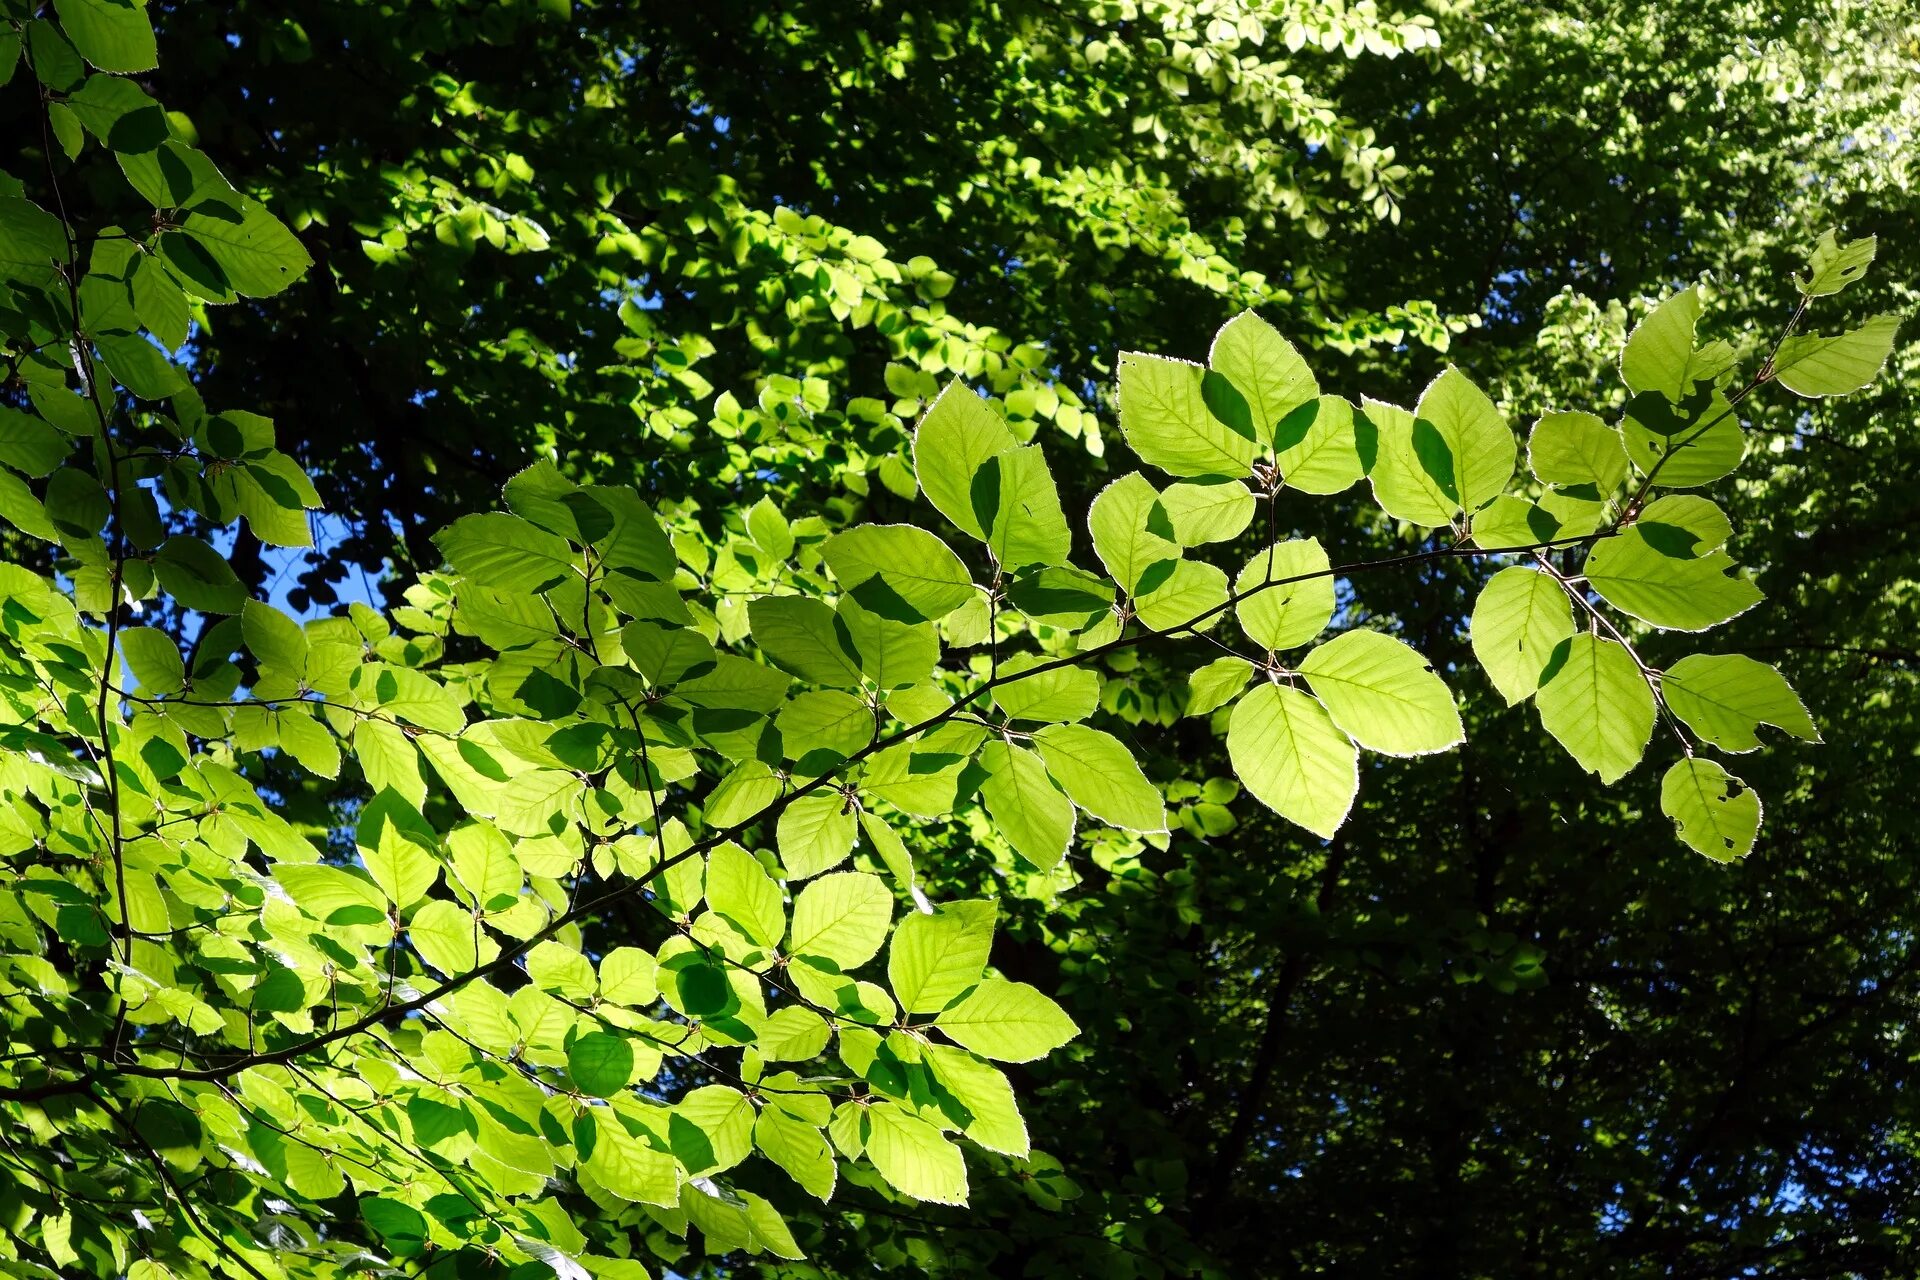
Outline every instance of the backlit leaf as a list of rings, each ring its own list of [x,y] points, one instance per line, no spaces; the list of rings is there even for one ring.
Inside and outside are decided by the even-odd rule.
[[[1347,631],[1310,652],[1298,668],[1336,723],[1345,733],[1367,748],[1391,755],[1418,755],[1444,750],[1464,740],[1464,731],[1450,691],[1426,659],[1401,640],[1373,630]]]
[[[1580,633],[1556,649],[1536,698],[1543,724],[1583,768],[1598,775],[1603,783],[1612,784],[1637,765],[1650,739],[1655,716],[1654,698],[1632,655],[1618,642]]]
[[[1256,435],[1245,399],[1239,399],[1245,421],[1223,421],[1206,394],[1208,371],[1199,365],[1136,352],[1124,352],[1119,363],[1120,425],[1129,445],[1143,461],[1179,477],[1243,477],[1249,473],[1256,449]]]
[[[1732,862],[1745,857],[1753,847],[1762,820],[1762,806],[1756,793],[1713,761],[1689,758],[1679,761],[1665,774],[1661,789],[1662,812],[1674,820],[1680,838],[1692,849],[1717,862]]]
[[[1349,811],[1358,788],[1357,751],[1352,741],[1337,727],[1321,702],[1299,689],[1260,683],[1235,704],[1226,739],[1235,774],[1255,797],[1285,818],[1324,838],[1332,838]]]

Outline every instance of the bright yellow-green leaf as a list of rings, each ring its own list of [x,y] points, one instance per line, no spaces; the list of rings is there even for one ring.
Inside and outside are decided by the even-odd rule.
[[[1321,702],[1299,689],[1260,683],[1234,705],[1226,740],[1236,776],[1256,798],[1283,817],[1329,840],[1344,821],[1358,788],[1357,751],[1352,741],[1337,727]]]
[[[933,1024],[951,1039],[980,1055],[1002,1061],[1025,1062],[1041,1058],[1077,1036],[1079,1028],[1056,1003],[1032,986],[999,978],[986,978],[962,999],[945,1008]]]
[[[1762,819],[1762,807],[1757,794],[1715,762],[1689,757],[1678,762],[1665,774],[1661,789],[1662,811],[1675,822],[1679,836],[1690,848],[1717,862],[1732,862],[1745,857],[1753,847]]]
[[[1469,635],[1475,655],[1502,696],[1510,706],[1534,694],[1557,646],[1575,634],[1571,606],[1562,587],[1548,574],[1528,567],[1516,566],[1501,570],[1483,588],[1472,613]]]
[[[806,886],[794,899],[788,953],[828,960],[845,973],[871,959],[884,943],[893,912],[893,896],[882,879],[862,872],[840,872],[823,876]]]
[[[897,925],[888,953],[888,981],[901,1007],[908,1013],[938,1013],[979,982],[990,951],[997,909],[993,901],[958,901],[943,904],[932,913],[910,912]]]
[[[1263,445],[1273,444],[1276,425],[1300,406],[1319,396],[1318,382],[1297,351],[1273,326],[1251,311],[1244,311],[1218,330],[1208,357],[1212,370],[1226,377],[1246,401],[1255,438]]]
[[[1283,541],[1253,555],[1234,582],[1236,616],[1249,637],[1266,649],[1276,651],[1299,647],[1314,640],[1328,625],[1335,609],[1335,588],[1328,557],[1316,538]]]
[[[1256,449],[1256,432],[1248,402],[1226,377],[1189,362],[1125,351],[1119,361],[1120,425],[1129,445],[1143,461],[1179,477],[1217,476],[1239,478],[1249,474]]]
[[[1419,755],[1444,750],[1464,740],[1464,731],[1450,691],[1426,659],[1401,640],[1376,631],[1356,630],[1343,633],[1309,653],[1298,668],[1336,723],[1348,736],[1369,749],[1392,755]]]
[[[1637,765],[1649,741],[1655,718],[1654,698],[1633,656],[1618,642],[1580,633],[1555,650],[1536,698],[1543,724],[1580,765],[1610,785]]]

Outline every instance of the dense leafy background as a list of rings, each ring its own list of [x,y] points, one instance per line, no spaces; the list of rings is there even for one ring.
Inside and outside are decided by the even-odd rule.
[[[233,554],[242,578],[299,612],[398,591],[441,560],[428,536],[455,517],[495,507],[501,482],[543,456],[577,480],[630,485],[716,545],[749,537],[763,496],[789,521],[910,518],[905,427],[950,372],[989,387],[1049,451],[1074,525],[1106,483],[1131,469],[1110,400],[1123,348],[1200,358],[1220,321],[1252,304],[1302,346],[1328,386],[1406,404],[1448,358],[1495,392],[1514,419],[1623,397],[1607,366],[1644,302],[1711,271],[1709,335],[1762,350],[1791,306],[1784,279],[1825,226],[1879,235],[1880,266],[1846,297],[1851,316],[1912,306],[1916,18],[1907,6],[1369,6],[1011,3],[995,6],[409,4],[152,4],[161,63],[139,78],[225,168],[294,228],[315,269],[284,294],[213,311],[187,360],[206,402],[267,413],[329,511],[308,564],[242,536]],[[1017,1074],[1029,1129],[1073,1181],[978,1178],[969,1209],[907,1208],[852,1186],[824,1214],[769,1179],[800,1245],[827,1275],[895,1265],[956,1274],[1909,1274],[1920,1174],[1912,1144],[1913,881],[1915,361],[1905,347],[1875,390],[1842,402],[1755,401],[1752,454],[1722,497],[1771,605],[1732,624],[1725,647],[1782,663],[1822,723],[1823,746],[1780,745],[1741,764],[1770,807],[1756,853],[1727,869],[1676,848],[1649,769],[1602,791],[1472,670],[1461,626],[1482,576],[1464,565],[1368,579],[1364,608],[1459,670],[1469,746],[1442,758],[1370,761],[1356,813],[1328,847],[1223,789],[1225,746],[1203,719],[1176,720],[1188,660],[1110,672],[1104,709],[1187,823],[1164,850],[1076,859],[1072,884],[1004,886],[995,966],[1056,995],[1082,1030],[1069,1049]],[[1337,564],[1416,544],[1354,493],[1298,510]],[[144,219],[118,172],[81,169],[65,195],[77,225]],[[994,889],[993,861],[941,846],[921,861],[929,895],[951,901]],[[0,105],[23,179],[39,173],[37,105],[16,74]],[[324,826],[350,815],[353,782],[286,797],[298,818]]]

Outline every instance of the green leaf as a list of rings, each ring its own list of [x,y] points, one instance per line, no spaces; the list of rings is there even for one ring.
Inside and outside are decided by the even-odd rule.
[[[447,849],[453,863],[453,874],[482,909],[491,912],[506,910],[516,901],[527,878],[513,855],[513,847],[492,823],[475,820],[462,823],[447,835]]]
[[[66,34],[87,61],[105,72],[128,73],[152,70],[157,66],[157,47],[153,29],[144,5],[131,0],[55,0],[55,6]]]
[[[118,635],[119,650],[139,684],[141,692],[147,696],[162,697],[179,691],[184,686],[185,668],[178,648],[171,637],[158,628],[124,628]]]
[[[27,61],[41,84],[58,92],[72,92],[86,76],[85,63],[50,18],[35,18],[25,24]],[[10,21],[9,27],[18,31],[18,24]]]
[[[745,521],[748,533],[755,543],[776,562],[785,561],[793,552],[795,541],[790,524],[768,497],[763,496],[749,511]]]
[[[606,532],[610,525],[609,513],[599,504],[590,500],[582,501],[580,487],[562,474],[553,462],[541,458],[512,476],[503,485],[503,496],[512,512],[547,531],[579,543],[589,543]]]
[[[865,703],[849,694],[836,691],[814,691],[797,695],[779,712],[776,722],[785,754],[798,763],[798,772],[815,777],[869,745],[875,734],[875,716]]]
[[[824,1019],[809,1009],[794,1004],[778,1009],[759,1029],[754,1046],[767,1061],[809,1061],[819,1056],[829,1041],[831,1033]]]
[[[47,124],[68,160],[76,159],[85,145],[85,130],[72,110],[65,103],[50,103],[47,107]]]
[[[1517,450],[1513,433],[1492,400],[1456,367],[1449,365],[1426,389],[1415,408],[1410,440],[1418,462],[1446,498],[1470,513],[1502,493],[1514,472]]]
[[[946,544],[930,533],[910,525],[861,525],[828,539],[820,551],[837,580],[869,609],[894,617],[883,602],[890,597],[904,602],[913,612],[903,620],[936,620],[974,599],[976,589],[964,564]],[[877,579],[882,590],[860,590]]]
[[[1232,700],[1244,688],[1254,669],[1251,663],[1236,656],[1224,656],[1204,665],[1189,676],[1189,695],[1184,714],[1188,716],[1208,714]]]
[[[1022,1062],[1038,1060],[1073,1039],[1080,1031],[1069,1016],[1052,1000],[1030,985],[989,976],[959,1001],[942,1011],[934,1025],[955,1042],[981,1056],[1001,1061]]]
[[[42,420],[17,410],[0,406],[0,462],[30,477],[42,477],[51,473],[72,452],[73,442]]]
[[[333,735],[324,725],[305,709],[290,706],[282,709],[277,716],[280,747],[308,772],[330,779],[338,776],[341,763],[340,748]]]
[[[655,1148],[630,1134],[611,1108],[593,1108],[586,1111],[594,1136],[583,1164],[586,1173],[611,1195],[632,1203],[678,1207],[681,1172],[672,1152]]]
[[[567,501],[583,524],[597,519],[602,512],[608,521],[607,530],[592,542],[602,565],[610,571],[601,580],[601,586],[616,603],[636,615],[643,612],[633,601],[657,599],[657,593],[647,590],[655,584],[671,584],[677,569],[676,553],[652,510],[630,486],[593,486],[582,487],[579,498]],[[658,615],[683,622],[677,614]]]
[[[1113,736],[1080,724],[1049,725],[1035,732],[1034,743],[1054,779],[1060,783],[1075,804],[1102,821],[1120,829],[1145,832],[1166,830],[1165,808],[1159,792],[1145,776],[1131,753]]]
[[[389,790],[378,794],[362,808],[355,835],[356,845],[371,877],[396,907],[407,908],[426,895],[439,878],[440,866],[432,851],[436,836],[417,810],[397,793]]]
[[[851,854],[856,834],[857,820],[848,801],[837,789],[824,788],[794,800],[781,814],[777,826],[777,843],[786,879],[793,880],[808,878],[839,864]]]
[[[1482,590],[1471,616],[1470,639],[1475,655],[1509,706],[1534,695],[1556,648],[1575,633],[1570,603],[1563,588],[1546,573],[1522,566],[1512,566],[1494,575]]]
[[[1326,553],[1315,537],[1282,542],[1254,554],[1235,581],[1236,616],[1249,638],[1269,651],[1287,650],[1313,641],[1330,623],[1336,604],[1334,580]]]
[[[862,681],[861,656],[845,626],[833,609],[820,600],[797,596],[768,596],[753,600],[748,607],[749,626],[754,640],[774,664],[811,683],[857,689]]]
[[[1069,566],[1039,568],[1016,578],[1007,589],[1008,601],[1031,618],[1075,630],[1089,625],[1110,611],[1115,599],[1114,587],[1098,576]]]
[[[228,468],[213,482],[213,487],[261,540],[271,545],[307,547],[313,543],[307,510],[320,506],[317,492],[313,490],[310,478],[286,455],[277,452],[246,462],[243,466]]]
[[[1041,759],[1029,750],[1001,741],[991,741],[982,748],[979,761],[988,774],[981,787],[982,798],[995,827],[1023,858],[1045,872],[1058,865],[1070,846],[1075,827],[1074,803],[1056,787]]]
[[[733,842],[724,842],[709,853],[706,881],[706,897],[712,910],[727,920],[751,942],[769,952],[778,946],[786,931],[786,916],[781,891],[756,858]]]
[[[768,1106],[761,1110],[755,1123],[754,1136],[757,1147],[807,1192],[824,1202],[829,1201],[835,1188],[837,1168],[831,1150],[819,1129],[789,1115],[777,1106]]]
[[[178,394],[187,389],[186,377],[154,344],[139,336],[103,334],[96,336],[95,345],[112,377],[140,399],[161,400]]]
[[[949,814],[959,799],[959,787],[971,757],[985,737],[985,730],[968,723],[948,723],[929,731],[914,740],[900,742],[876,754],[865,765],[861,789],[917,816],[932,817]]]
[[[1543,725],[1583,768],[1598,775],[1606,785],[1618,781],[1638,763],[1649,741],[1656,713],[1653,696],[1632,655],[1618,642],[1580,633],[1557,649],[1536,698]]]
[[[1291,411],[1280,423],[1275,433],[1276,463],[1285,486],[1307,493],[1326,495],[1345,491],[1367,473],[1359,448],[1354,406],[1339,396],[1322,396]]]
[[[55,263],[63,264],[68,261],[69,250],[63,226],[59,219],[27,200],[12,196],[0,196],[0,277],[30,282],[47,282],[53,278]]]
[[[1213,476],[1240,478],[1249,474],[1256,449],[1255,431],[1249,411],[1246,421],[1230,424],[1215,413],[1220,397],[1208,397],[1208,371],[1197,364],[1134,352],[1123,352],[1119,364],[1120,425],[1130,447],[1144,461],[1174,475],[1184,477]],[[1232,396],[1246,413],[1247,402],[1236,393]]]
[[[863,810],[859,816],[861,832],[865,835],[870,849],[890,874],[894,876],[900,888],[910,893],[917,892],[917,881],[912,857],[898,834],[886,820],[871,812]]]
[[[1636,525],[1596,544],[1583,569],[1593,589],[1610,603],[1641,620],[1666,630],[1704,631],[1741,614],[1764,598],[1756,585],[1737,574],[1737,565],[1721,551],[1695,557],[1669,555],[1649,532]]]
[[[624,1037],[595,1031],[577,1037],[567,1051],[567,1071],[581,1092],[595,1097],[610,1098],[626,1089],[633,1079],[635,1060],[633,1048]]]
[[[1347,631],[1310,652],[1298,667],[1337,725],[1359,744],[1381,753],[1404,756],[1428,754],[1448,749],[1464,740],[1464,731],[1450,691],[1425,658],[1399,639],[1371,630]]]
[[[516,516],[495,512],[463,516],[432,538],[455,571],[477,585],[515,593],[536,594],[577,577],[575,552],[567,542]]]
[[[628,1008],[640,1008],[651,1004],[657,995],[656,962],[649,953],[634,947],[617,947],[601,959],[598,978],[599,993],[602,999]]]
[[[1874,317],[1858,329],[1832,337],[1793,335],[1782,341],[1773,363],[1774,377],[1789,390],[1808,398],[1848,394],[1872,384],[1889,358],[1903,316],[1890,313]]]
[[[116,157],[129,183],[157,209],[164,210],[203,205],[229,217],[238,217],[237,194],[205,153],[168,137],[156,145],[130,153],[116,150]],[[194,295],[212,302],[231,302],[236,297],[223,271],[196,241],[182,234],[168,233],[159,239],[159,255]]]
[[[931,623],[902,621],[870,610],[853,595],[842,596],[835,611],[840,635],[851,641],[861,672],[883,691],[924,684],[930,679],[940,651],[939,637]]]
[[[1675,494],[1661,497],[1643,508],[1634,525],[1648,542],[1666,555],[1682,558],[1695,558],[1718,550],[1726,544],[1732,533],[1731,522],[1715,503],[1695,495]]]
[[[166,140],[169,130],[164,110],[133,81],[112,75],[89,76],[84,84],[69,97],[68,105],[83,125],[103,145],[121,153],[136,154],[153,150]]]
[[[425,1215],[413,1207],[398,1200],[368,1196],[359,1199],[357,1207],[364,1221],[376,1231],[389,1250],[399,1256],[412,1256],[423,1252],[430,1235]],[[157,1275],[139,1280],[164,1280]]]
[[[937,1014],[979,982],[989,956],[998,904],[988,900],[946,902],[932,913],[910,912],[896,926],[888,954],[888,982],[902,1010],[914,1014]]]
[[[920,420],[914,436],[913,447],[916,475],[922,490],[937,509],[964,532],[984,540],[986,527],[974,509],[975,476],[988,460],[1018,448],[1020,442],[997,412],[956,377],[945,386]]]
[[[88,539],[105,527],[111,512],[111,500],[100,484],[84,471],[69,466],[56,471],[46,486],[46,509],[55,523],[70,534]]]
[[[295,677],[305,675],[308,656],[308,642],[299,624],[278,609],[254,600],[246,600],[242,612],[243,633],[248,650],[263,664]]]
[[[1004,1073],[964,1051],[930,1043],[923,1046],[924,1058],[940,1087],[957,1099],[965,1109],[964,1133],[981,1147],[1007,1155],[1023,1157],[1030,1153],[1029,1136],[1011,1084]]]
[[[844,973],[870,960],[884,944],[892,916],[893,898],[882,879],[862,872],[839,872],[821,877],[805,887],[794,901],[789,954],[829,960]]]
[[[1253,495],[1240,480],[1205,482],[1181,482],[1171,485],[1161,496],[1161,505],[1171,522],[1175,537],[1182,547],[1190,547],[1231,540],[1239,536],[1250,524],[1256,505]]]
[[[655,688],[672,686],[689,676],[711,672],[716,666],[716,652],[712,644],[699,632],[690,628],[669,628],[652,621],[641,620],[628,623],[621,629],[621,646],[628,659],[645,679]]]
[[[1262,445],[1272,445],[1276,426],[1294,410],[1320,396],[1317,381],[1295,348],[1271,325],[1250,310],[1233,318],[1218,331],[1208,357],[1212,370],[1227,377],[1247,403],[1255,438]]]
[[[1059,503],[1056,486],[1040,447],[1028,446],[1008,451],[984,462],[975,475],[972,493],[975,513],[985,532],[984,538],[998,565],[1016,571],[1031,565],[1063,565],[1068,557],[1072,539]]]
[[[1577,536],[1577,532],[1566,528],[1558,517],[1543,506],[1509,495],[1501,495],[1472,516],[1470,523],[1471,536],[1476,546],[1489,550],[1501,550],[1526,548],[1552,542],[1562,537]],[[1593,520],[1597,523],[1602,510],[1599,503],[1589,503]]]
[[[1172,570],[1183,554],[1170,517],[1153,486],[1136,471],[1106,486],[1092,501],[1088,515],[1088,527],[1096,554],[1111,577],[1130,596],[1154,589]]]
[[[1630,457],[1643,473],[1652,474],[1659,485],[1670,488],[1698,487],[1720,479],[1738,467],[1746,450],[1746,438],[1730,403],[1717,391],[1677,405],[1655,390],[1637,395],[1628,402],[1621,428]]]
[[[1808,298],[1835,295],[1861,277],[1874,259],[1877,247],[1877,238],[1872,235],[1855,240],[1840,242],[1834,229],[1827,229],[1817,243],[1810,257],[1807,276],[1804,281],[1797,272],[1792,277],[1796,288]]]
[[[494,804],[494,817],[502,829],[519,836],[556,835],[577,818],[581,789],[580,780],[572,773],[557,769],[532,769],[517,774],[500,790]]]
[[[1144,628],[1168,634],[1178,634],[1186,630],[1205,631],[1217,624],[1229,601],[1228,583],[1224,571],[1209,563],[1182,561],[1175,564],[1166,580],[1136,600],[1137,618]]]
[[[31,489],[21,478],[9,471],[0,468],[0,516],[23,533],[46,542],[55,543],[61,541],[61,534],[50,518],[44,506],[32,493]]]
[[[1755,842],[1762,819],[1762,807],[1757,794],[1715,762],[1691,758],[1678,761],[1664,776],[1661,789],[1662,811],[1675,821],[1679,838],[1691,848],[1716,862],[1732,862],[1747,856]]]
[[[246,588],[235,575],[226,558],[198,538],[179,533],[168,538],[154,555],[153,567],[160,586],[185,608],[207,613],[231,614],[240,612],[247,598]]]
[[[450,901],[437,899],[424,903],[408,922],[408,937],[425,962],[447,977],[463,974],[493,959],[498,953],[497,945],[485,934],[472,912]]]
[[[80,1256],[74,1249],[71,1242],[73,1223],[71,1210],[64,1210],[58,1214],[48,1214],[43,1221],[41,1239],[42,1246],[54,1262],[62,1268],[70,1268],[79,1265]]]
[[[272,867],[274,878],[292,899],[307,913],[323,923],[338,925],[382,925],[387,919],[388,898],[379,886],[353,870],[325,865],[280,863]]]
[[[999,677],[1004,683],[995,685],[991,692],[993,703],[1008,719],[1047,722],[1067,722],[1084,720],[1098,708],[1100,680],[1096,672],[1084,666],[1052,666],[1054,659],[1035,654],[1019,654],[1001,663]],[[1036,668],[1049,668],[1030,674]]]
[[[1541,482],[1554,485],[1593,485],[1602,497],[1613,492],[1628,475],[1629,462],[1620,432],[1589,412],[1557,412],[1541,416],[1528,439],[1529,467]]]
[[[1697,382],[1713,382],[1730,366],[1735,355],[1726,343],[1716,342],[1698,350],[1694,346],[1695,329],[1702,306],[1697,288],[1689,286],[1664,300],[1631,332],[1623,351],[1621,366],[1622,378],[1634,393],[1657,392],[1676,405],[1694,398]]]
[[[722,653],[715,656],[713,670],[684,675],[675,684],[676,695],[696,707],[712,710],[747,711],[765,714],[780,706],[792,679],[782,672],[741,657]]]
[[[1226,740],[1235,775],[1256,798],[1280,815],[1328,840],[1335,834],[1350,809],[1358,787],[1357,749],[1318,700],[1295,688],[1260,683],[1233,707]]]
[[[786,972],[798,994],[843,1020],[878,1026],[893,1023],[899,1015],[891,998],[881,986],[867,981],[849,978],[839,973],[831,961],[797,956]]]
[[[265,297],[277,294],[301,278],[312,264],[310,256],[291,231],[260,203],[244,196],[238,200],[239,217],[233,216],[226,202],[211,202],[188,212],[182,222],[182,234],[203,252],[218,269],[223,284],[243,297]],[[174,236],[169,235],[163,242],[171,249]]]
[[[547,940],[535,945],[525,957],[525,966],[530,983],[539,990],[583,1005],[592,1002],[598,990],[598,980],[591,961],[579,951],[559,941]]]
[[[1756,727],[1767,723],[1805,741],[1820,742],[1820,735],[1807,710],[1784,676],[1776,668],[1742,655],[1695,655],[1681,659],[1661,675],[1661,695],[1670,710],[1702,739],[1724,750],[1738,753],[1752,751],[1761,745]]]
[[[420,772],[419,752],[405,732],[397,726],[375,719],[362,719],[352,730],[352,748],[369,786],[379,791],[392,790],[411,804],[425,803],[426,783]]]
[[[1460,514],[1459,503],[1426,468],[1415,446],[1416,415],[1405,409],[1369,398],[1363,400],[1363,412],[1356,424],[1357,448],[1378,505],[1393,518],[1424,526],[1447,526]]]
[[[867,1108],[865,1114],[869,1126],[864,1151],[884,1179],[902,1194],[927,1202],[965,1206],[968,1198],[967,1174],[962,1154],[935,1128],[894,1103],[880,1102]]]

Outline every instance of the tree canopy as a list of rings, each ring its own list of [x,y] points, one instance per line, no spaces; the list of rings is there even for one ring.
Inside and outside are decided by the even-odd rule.
[[[1127,0],[669,6],[509,1],[0,2],[0,767],[0,1254],[18,1275],[957,1275],[1916,1275],[1913,895],[1915,587],[1914,125],[1920,114],[1920,12],[1841,0],[1713,8]]]

